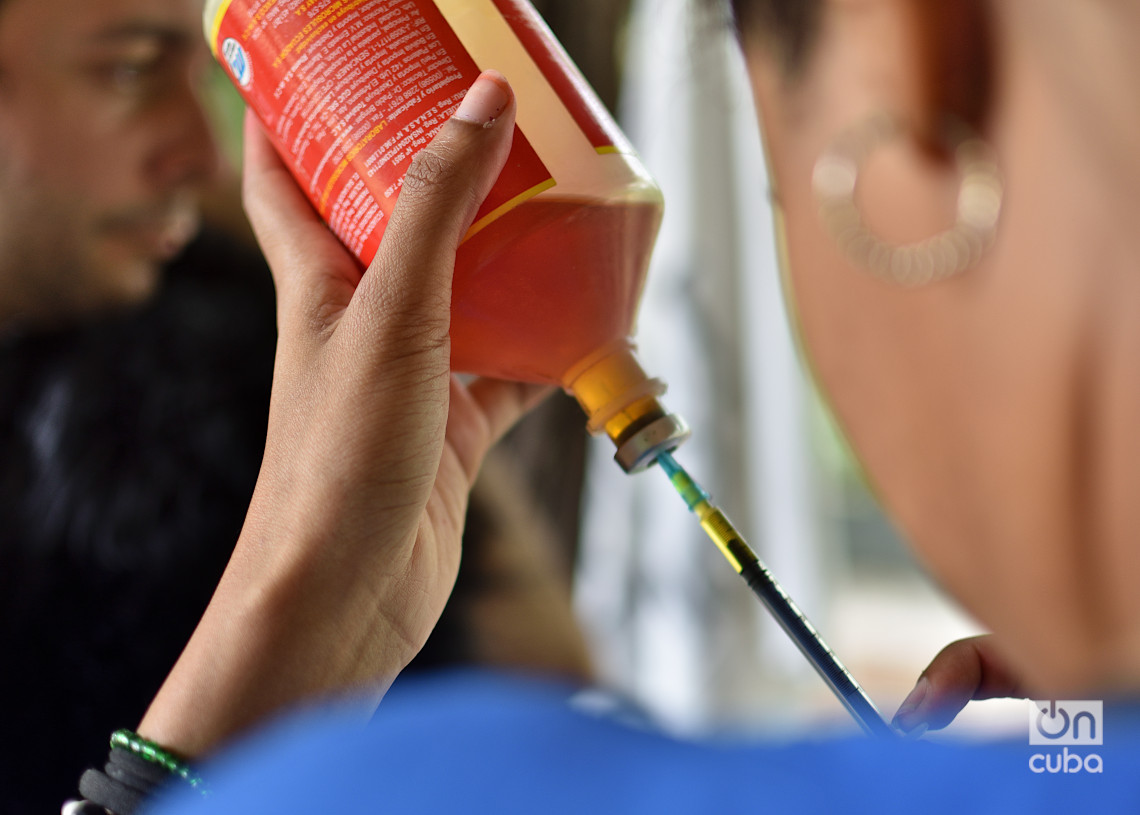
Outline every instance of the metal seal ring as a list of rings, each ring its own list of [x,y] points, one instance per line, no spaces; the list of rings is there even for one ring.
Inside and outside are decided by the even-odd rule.
[[[652,463],[660,453],[672,451],[690,437],[691,431],[682,418],[673,414],[669,414],[652,422],[628,439],[618,448],[615,459],[625,472],[630,474],[642,471]]]

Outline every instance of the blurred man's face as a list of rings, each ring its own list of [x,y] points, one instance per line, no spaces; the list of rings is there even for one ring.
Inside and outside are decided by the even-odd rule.
[[[52,322],[96,309],[138,301],[153,291],[160,265],[185,245],[196,229],[195,188],[212,173],[215,162],[214,146],[197,91],[209,58],[201,33],[201,0],[0,0],[0,331],[15,324]]]

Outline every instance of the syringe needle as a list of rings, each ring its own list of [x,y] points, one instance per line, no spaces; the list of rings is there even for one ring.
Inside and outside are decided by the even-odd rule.
[[[658,454],[657,461],[689,508],[697,516],[702,527],[732,565],[745,579],[754,592],[855,719],[868,734],[893,737],[898,735],[883,719],[870,699],[803,614],[754,553],[721,510],[713,505],[708,494],[676,461],[669,452]]]

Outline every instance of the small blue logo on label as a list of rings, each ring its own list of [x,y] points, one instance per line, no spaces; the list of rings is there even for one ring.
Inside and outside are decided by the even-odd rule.
[[[247,53],[243,46],[234,38],[227,38],[222,45],[222,53],[225,61],[240,87],[247,88],[252,80],[252,67]]]

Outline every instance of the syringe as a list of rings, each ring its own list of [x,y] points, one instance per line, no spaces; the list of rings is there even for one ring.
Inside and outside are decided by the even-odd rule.
[[[661,452],[656,459],[692,512],[696,514],[702,527],[735,569],[739,573],[862,728],[870,735],[895,738],[896,733],[884,720],[870,699],[812,625],[757,557],[721,510],[712,504],[710,496],[676,461],[669,452]]]

